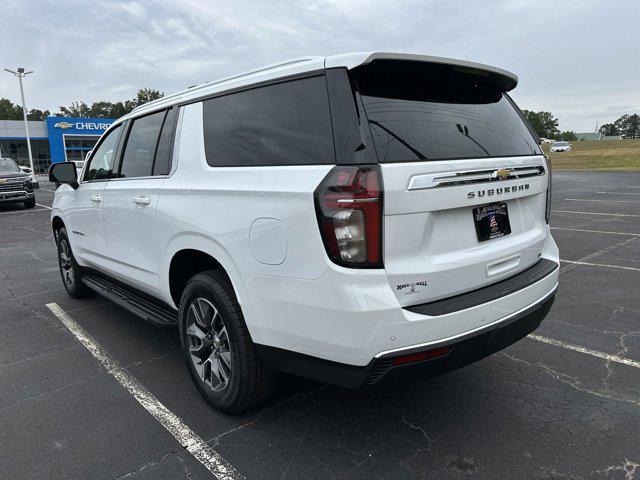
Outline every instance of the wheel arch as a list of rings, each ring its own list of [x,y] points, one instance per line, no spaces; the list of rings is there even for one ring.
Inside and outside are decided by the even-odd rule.
[[[183,234],[173,239],[165,250],[164,263],[161,275],[161,288],[167,296],[166,300],[171,302],[179,308],[180,298],[188,280],[196,274],[209,270],[217,270],[223,274],[233,288],[239,303],[242,305],[243,296],[237,275],[235,265],[226,251],[219,243],[212,239],[199,234]]]
[[[57,239],[58,231],[63,228],[66,228],[64,221],[60,215],[54,214],[56,215],[52,216],[51,222],[51,226],[54,236],[54,238],[57,242]]]

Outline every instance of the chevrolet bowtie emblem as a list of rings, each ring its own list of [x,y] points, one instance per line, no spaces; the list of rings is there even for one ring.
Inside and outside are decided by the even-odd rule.
[[[6,179],[0,179],[0,184],[6,183]]]
[[[74,127],[74,125],[73,123],[65,122],[59,122],[54,124],[54,128],[69,129]]]
[[[511,170],[502,168],[493,172],[492,177],[497,179],[504,180],[508,179],[510,176],[510,171]]]

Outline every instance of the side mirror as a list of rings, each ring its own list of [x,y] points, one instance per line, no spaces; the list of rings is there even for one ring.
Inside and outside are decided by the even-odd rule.
[[[58,184],[69,184],[72,188],[77,189],[79,185],[77,179],[76,165],[72,162],[63,162],[51,164],[49,171],[49,181]]]

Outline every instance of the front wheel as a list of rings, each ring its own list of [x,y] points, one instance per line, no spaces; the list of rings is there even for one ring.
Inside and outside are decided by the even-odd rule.
[[[35,207],[36,206],[36,202],[35,199],[31,199],[24,202],[24,204],[25,208],[30,209]]]
[[[77,263],[73,255],[67,233],[65,228],[61,228],[56,235],[57,241],[59,268],[63,283],[69,295],[75,298],[83,298],[91,295],[94,292],[82,282],[82,275],[81,268]]]
[[[189,281],[181,298],[179,327],[182,347],[190,374],[199,391],[208,403],[220,410],[231,413],[238,413],[248,409],[266,400],[275,390],[279,376],[277,372],[264,366],[261,357],[257,354],[232,287],[223,275],[216,271],[208,271],[196,275]]]

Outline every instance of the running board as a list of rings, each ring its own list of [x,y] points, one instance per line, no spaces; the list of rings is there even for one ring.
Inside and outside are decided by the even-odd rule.
[[[141,295],[114,282],[99,276],[93,275],[85,275],[82,279],[83,283],[93,290],[134,314],[147,321],[153,324],[161,326],[173,326],[177,325],[178,317],[178,312],[172,309],[157,304],[145,298]]]

